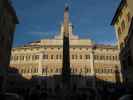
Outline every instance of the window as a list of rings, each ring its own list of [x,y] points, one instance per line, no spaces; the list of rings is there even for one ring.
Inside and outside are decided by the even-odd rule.
[[[127,18],[128,22],[130,22],[131,18],[131,16],[129,12],[128,11]]]
[[[60,59],[62,59],[62,55],[60,53]]]
[[[53,73],[53,69],[50,69],[50,72]]]
[[[3,34],[1,34],[0,37],[0,45],[1,47],[4,43],[4,41],[5,39]]]
[[[26,60],[28,60],[28,58],[30,57],[26,56]]]
[[[112,59],[115,60],[115,57],[113,55]]]
[[[36,68],[34,68],[34,73],[36,73]]]
[[[78,58],[76,54],[75,57],[76,60]]]
[[[124,6],[125,6],[126,9],[128,6],[127,2],[126,1]]]
[[[97,56],[97,60],[99,60],[99,56]]]
[[[124,43],[122,42],[120,45],[121,50],[124,46]]]
[[[103,60],[103,56],[100,56],[100,60]]]
[[[36,72],[38,72],[38,68],[36,68]]]
[[[59,59],[59,57],[60,56],[56,55],[56,59]]]
[[[75,48],[72,49],[75,50]]]
[[[22,74],[24,72],[22,68],[21,71]]]
[[[109,60],[112,60],[112,58],[113,57],[109,56]]]
[[[113,70],[111,69],[109,69],[109,73],[113,73]]]
[[[108,58],[110,57],[106,56],[106,60],[110,59]]]
[[[119,16],[121,20],[122,15],[122,11],[120,11]]]
[[[71,68],[71,73],[76,73],[77,71],[77,69],[75,68]]]
[[[98,73],[98,69],[95,69],[95,73]]]
[[[71,73],[74,73],[74,69],[72,67],[71,69]]]
[[[94,55],[94,59],[97,60],[98,58],[98,56],[96,55]]]
[[[48,59],[48,55],[45,55],[44,53],[43,58],[44,59]]]
[[[78,58],[77,55],[72,55],[72,59],[77,59]]]
[[[28,56],[29,61],[31,57],[32,56]]]
[[[47,68],[43,68],[42,71],[42,73],[47,73]]]
[[[103,60],[105,60],[105,56],[103,56]]]
[[[20,57],[16,56],[16,60],[20,59],[18,58]]]
[[[116,24],[120,23],[119,22],[119,19],[117,17]]]
[[[89,68],[85,68],[85,73],[91,72],[90,71],[90,69]]]
[[[121,24],[122,32],[125,30],[125,24],[124,19]]]
[[[82,59],[82,55],[80,55],[80,59]]]
[[[80,69],[80,73],[82,73],[83,72],[81,67]]]
[[[55,72],[57,73],[60,73],[62,71],[58,68],[57,67]]]
[[[51,59],[55,58],[53,57],[55,56],[51,55]]]
[[[104,69],[101,69],[101,73],[104,73]]]
[[[72,59],[74,59],[74,55],[72,55]]]
[[[22,56],[22,60],[24,60],[24,56]]]
[[[119,57],[115,56],[115,60],[118,60],[118,58]]]
[[[34,55],[32,55],[32,60],[34,60]],[[26,55],[26,57],[27,57],[27,56]]]
[[[74,73],[77,73],[77,68],[75,68],[74,71]]]
[[[85,55],[86,59],[90,59],[90,55]]]
[[[12,55],[10,59],[13,60],[13,56]]]
[[[122,34],[121,33],[121,28],[119,26],[118,31],[118,35]]]
[[[28,74],[30,71],[28,67],[27,72]]]
[[[35,60],[38,60],[39,59],[39,55],[35,55]]]

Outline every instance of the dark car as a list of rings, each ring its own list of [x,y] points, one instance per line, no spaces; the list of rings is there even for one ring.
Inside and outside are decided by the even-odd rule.
[[[125,95],[119,98],[119,100],[133,100],[133,95],[132,95],[129,94]]]
[[[24,100],[23,97],[15,93],[1,93],[0,96],[0,100]]]

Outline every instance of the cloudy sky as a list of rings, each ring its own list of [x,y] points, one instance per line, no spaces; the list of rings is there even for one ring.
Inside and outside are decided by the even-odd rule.
[[[74,26],[74,33],[80,37],[83,38],[89,38],[96,42],[96,43],[103,44],[114,44],[116,41],[115,33],[114,29],[110,24],[114,15],[115,12],[120,2],[120,0],[12,0],[12,4],[14,7],[16,11],[20,24],[18,25],[17,26],[15,34],[14,42],[14,46],[22,45],[33,41],[42,39],[47,38],[52,38],[56,35],[58,34],[60,25],[63,21],[63,15],[64,7],[66,3],[70,6],[70,19]]]

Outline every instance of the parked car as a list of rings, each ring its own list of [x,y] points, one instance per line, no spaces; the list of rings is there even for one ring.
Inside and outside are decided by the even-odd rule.
[[[125,95],[119,98],[119,100],[133,100],[133,95],[132,95],[129,94]]]
[[[7,93],[1,93],[0,96],[0,100],[24,100],[23,97],[15,93],[9,93],[5,92]]]

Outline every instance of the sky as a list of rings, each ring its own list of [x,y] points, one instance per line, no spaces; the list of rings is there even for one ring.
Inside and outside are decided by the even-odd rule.
[[[94,41],[98,44],[115,44],[117,40],[116,39],[115,31],[113,26],[110,25],[116,10],[120,2],[120,0],[12,0],[12,5],[13,5],[19,20],[19,24],[17,25],[15,34],[14,39],[13,47],[14,45],[14,47],[26,44],[30,42],[42,39],[48,38],[52,38],[56,35],[59,34],[60,25],[63,21],[63,15],[64,9],[66,2],[69,6],[70,20],[74,26],[74,34],[78,35],[81,38],[85,38],[90,39]]]

